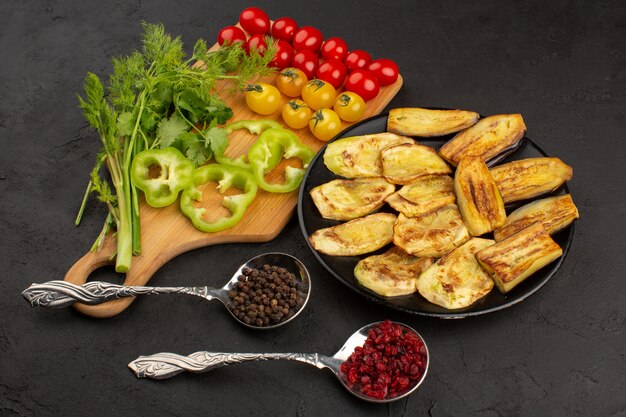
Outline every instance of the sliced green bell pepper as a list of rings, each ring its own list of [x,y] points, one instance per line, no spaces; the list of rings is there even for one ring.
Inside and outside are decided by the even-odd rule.
[[[271,128],[264,131],[259,138],[250,148],[248,152],[248,158],[255,180],[262,189],[270,192],[283,193],[290,192],[298,188],[308,165],[316,153],[300,141],[296,134],[289,130],[280,128]],[[285,181],[282,183],[268,183],[265,178],[265,175],[277,166],[283,158],[288,159],[294,157],[299,158],[302,162],[304,168],[298,168],[290,166],[286,167],[285,172]]]
[[[234,226],[241,220],[247,208],[255,198],[258,188],[253,176],[249,171],[240,168],[218,164],[211,164],[197,168],[194,172],[192,185],[184,190],[181,196],[180,205],[181,210],[192,222],[197,229],[206,232],[218,232]],[[229,188],[239,188],[244,193],[223,197],[222,205],[230,211],[232,215],[221,218],[214,222],[208,222],[202,218],[207,209],[194,206],[193,201],[201,201],[202,193],[197,187],[211,181],[218,181],[217,191],[222,194]]]
[[[170,147],[163,149],[155,149],[145,150],[137,154],[132,161],[130,173],[132,184],[143,191],[147,203],[153,207],[166,207],[176,201],[179,192],[192,184],[194,168],[193,163],[175,148]]]
[[[266,130],[272,128],[281,128],[282,126],[277,121],[261,119],[262,120],[242,120],[231,123],[224,127],[224,132],[228,135],[237,130],[246,129],[251,134],[259,135]],[[231,158],[224,155],[226,149],[228,145],[228,141],[221,143],[211,144],[215,160],[222,165],[233,166],[245,169],[250,169],[249,163],[245,162],[245,155],[240,156],[237,158]]]

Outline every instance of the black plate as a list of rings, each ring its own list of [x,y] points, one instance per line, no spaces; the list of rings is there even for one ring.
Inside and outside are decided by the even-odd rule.
[[[506,295],[501,294],[495,287],[489,294],[468,307],[460,309],[450,310],[431,303],[417,293],[411,295],[396,297],[387,297],[381,296],[362,286],[355,280],[353,270],[359,260],[372,254],[368,254],[356,257],[343,257],[329,256],[315,251],[308,241],[308,236],[319,229],[333,226],[342,222],[322,218],[319,213],[310,196],[311,189],[326,182],[339,178],[325,167],[322,156],[327,146],[324,146],[310,164],[300,189],[298,207],[298,216],[302,232],[311,250],[323,266],[338,280],[368,299],[402,311],[420,315],[444,318],[459,318],[483,314],[507,308],[523,300],[541,288],[556,272],[566,256],[574,234],[574,223],[552,237],[563,248],[563,255],[554,263],[540,270],[517,286]],[[345,130],[333,140],[344,137],[386,132],[387,113],[367,119]],[[547,156],[537,145],[526,137],[521,146],[513,153],[501,161],[503,163],[519,159]],[[435,140],[420,138],[418,142],[437,149],[453,136],[449,135]],[[569,192],[566,185],[553,194],[563,194]],[[507,213],[521,205],[521,203],[507,208]],[[389,248],[385,247],[373,254],[382,253]]]

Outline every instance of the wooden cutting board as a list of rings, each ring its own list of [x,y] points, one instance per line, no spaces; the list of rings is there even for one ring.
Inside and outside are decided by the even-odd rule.
[[[242,220],[235,227],[216,233],[206,233],[196,230],[190,221],[180,212],[178,201],[169,207],[157,209],[148,206],[142,198],[140,205],[142,255],[133,258],[130,270],[126,274],[124,285],[145,285],[156,271],[169,260],[182,253],[198,248],[222,243],[245,242],[266,242],[275,238],[282,230],[292,215],[298,199],[298,190],[284,194],[269,193],[259,189],[256,199],[248,208]],[[116,245],[113,235],[108,235],[100,252],[88,252],[70,268],[64,279],[79,285],[84,284],[94,270],[113,263],[110,259]],[[283,125],[280,109],[270,116],[261,116],[249,110],[242,93],[231,95],[225,93],[221,95],[232,109],[234,115],[231,121],[265,118],[275,120]],[[89,316],[104,318],[115,316],[124,310],[133,302],[134,298],[125,298],[93,306],[75,304],[77,310]],[[394,84],[381,88],[379,95],[366,103],[366,110],[364,118],[379,114],[389,103],[401,88],[403,81],[401,75]],[[215,183],[209,183],[203,189],[203,200],[201,205],[207,209],[209,221],[230,213],[220,205],[222,198],[215,190]],[[257,137],[244,130],[234,132],[230,137],[230,143],[225,155],[234,157],[244,154]],[[317,151],[326,143],[317,140],[307,128],[296,131],[301,141]],[[271,181],[282,181],[281,175],[286,165],[297,165],[298,160],[282,162],[267,178]],[[266,81],[274,84],[275,75]],[[352,123],[344,123],[342,127],[347,128]],[[218,85],[218,90],[226,87]],[[283,102],[289,99],[283,96]]]

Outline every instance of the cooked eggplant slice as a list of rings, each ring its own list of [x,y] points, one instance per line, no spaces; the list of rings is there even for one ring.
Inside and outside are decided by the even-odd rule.
[[[465,242],[470,238],[468,231],[463,222],[457,206],[452,204],[425,215],[414,217],[408,217],[400,213],[393,229],[393,240],[394,244],[410,254],[421,257],[440,257]]]
[[[417,281],[416,287],[419,293],[430,302],[448,309],[455,309],[467,307],[490,292],[495,284],[488,274],[481,268],[474,255],[478,251],[492,245],[496,242],[490,239],[472,238],[470,240],[441,258],[420,275]]]
[[[395,191],[395,186],[380,178],[359,178],[350,180],[334,180],[314,188],[311,190],[310,194],[314,203],[324,218],[338,220],[349,220],[369,214],[380,208],[385,203],[385,198]]]
[[[432,175],[439,175],[450,174],[452,171],[448,165],[437,153],[435,149],[415,143],[397,145],[386,148],[381,153],[382,172],[386,180],[394,184],[404,185],[412,182],[421,177]]]
[[[372,252],[383,247],[391,242],[393,237],[393,226],[396,220],[396,215],[389,213],[377,213],[363,217],[335,226],[318,230],[309,237],[309,241],[315,250],[333,256],[354,256]]]
[[[433,259],[416,257],[408,254],[401,249],[394,246],[385,253],[368,257],[358,262],[354,270],[354,274],[357,281],[365,287],[383,296],[390,297],[411,294],[416,291],[416,282],[421,273],[433,263]]]
[[[434,110],[419,108],[398,108],[390,110],[387,125],[387,131],[395,133],[409,136],[432,137],[441,136],[457,132],[467,128],[475,124],[479,118],[479,114],[471,111],[457,110]]]
[[[506,214],[503,201],[495,182],[486,165],[480,157],[468,157],[462,159],[456,171],[454,181],[454,188],[461,215],[471,235],[479,236],[492,231],[506,222]]]
[[[456,203],[456,198],[454,192],[453,180],[450,176],[444,175],[435,175],[421,178],[411,183],[404,186],[398,191],[388,196],[385,200],[391,207],[409,217],[418,216],[430,213],[437,210],[442,207]]]
[[[380,133],[339,139],[328,144],[324,153],[324,163],[329,170],[336,174],[346,178],[369,177],[378,177],[382,176],[382,166],[380,158],[381,151],[390,146],[402,144],[415,143],[412,139],[407,137],[401,136],[391,133]]]
[[[563,252],[557,243],[547,233],[539,221],[501,241],[476,253],[476,258],[480,264],[492,277],[501,292],[506,293],[516,286],[529,276],[561,256]]]
[[[554,157],[538,157],[519,160],[497,166],[490,170],[502,195],[504,202],[508,203],[533,198],[554,191],[564,183],[572,178],[573,174],[573,169],[558,158]]]
[[[536,222],[540,222],[548,234],[552,235],[566,227],[579,217],[578,211],[572,200],[571,195],[565,195],[550,197],[535,201],[521,207],[511,213],[508,217],[504,225],[494,231],[494,239],[499,242]]]
[[[518,146],[523,138],[526,131],[526,127],[521,114],[503,114],[490,116],[480,120],[474,125],[460,132],[448,142],[442,146],[439,152],[444,159],[455,166],[465,157],[474,156],[479,156],[487,163],[499,155]]]

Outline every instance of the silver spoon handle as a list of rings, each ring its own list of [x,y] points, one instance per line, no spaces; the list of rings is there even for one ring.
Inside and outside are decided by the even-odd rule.
[[[251,361],[286,360],[303,362],[321,368],[326,367],[321,361],[321,355],[300,353],[226,353],[199,351],[187,356],[170,353],[162,353],[146,356],[141,356],[127,365],[138,378],[163,379],[170,378],[183,372],[203,373],[224,366]]]
[[[208,299],[213,298],[208,287],[154,287],[117,285],[105,282],[95,281],[89,282],[79,286],[66,281],[57,280],[39,284],[33,284],[22,292],[23,297],[30,303],[32,307],[61,308],[69,306],[77,302],[93,305],[120,298],[167,293],[179,293],[199,296]]]

